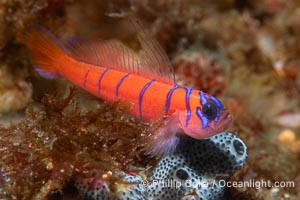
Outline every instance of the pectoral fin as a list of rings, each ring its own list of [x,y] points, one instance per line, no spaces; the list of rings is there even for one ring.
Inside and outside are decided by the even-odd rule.
[[[146,154],[151,156],[152,157],[157,157],[157,158],[171,153],[175,151],[180,139],[177,134],[181,131],[179,122],[178,117],[178,112],[175,112],[165,120],[165,125],[162,127],[158,128],[158,129],[153,135],[148,138],[147,138],[144,150]]]

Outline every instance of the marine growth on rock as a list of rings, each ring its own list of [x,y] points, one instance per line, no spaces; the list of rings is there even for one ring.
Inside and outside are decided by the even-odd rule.
[[[145,178],[137,174],[133,174],[122,172],[118,172],[114,175],[123,177],[122,183],[115,183],[116,192],[111,191],[109,183],[102,178],[96,178],[92,180],[81,180],[76,182],[75,185],[80,192],[84,199],[89,200],[118,199],[118,200],[129,199],[138,199],[142,200],[150,199],[157,200],[162,199],[166,200],[183,199],[207,200],[214,199],[223,199],[226,194],[226,183],[232,174],[243,166],[247,159],[247,148],[245,144],[239,137],[228,132],[224,132],[208,139],[198,140],[186,137],[182,138],[178,148],[174,153],[163,157],[154,169],[151,177]]]

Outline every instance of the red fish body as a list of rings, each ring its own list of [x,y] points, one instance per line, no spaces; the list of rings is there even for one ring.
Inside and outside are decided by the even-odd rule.
[[[150,38],[144,33],[140,34],[140,41],[143,49],[140,55],[136,54],[121,43],[116,41],[82,41],[66,46],[62,46],[56,43],[54,37],[48,33],[43,31],[34,30],[25,35],[24,40],[31,53],[40,73],[47,77],[52,77],[56,75],[62,76],[96,96],[105,100],[110,101],[117,100],[131,102],[131,107],[129,112],[143,120],[150,121],[155,121],[163,118],[165,121],[165,126],[159,129],[155,135],[149,139],[149,144],[147,148],[148,153],[154,155],[161,155],[169,152],[175,149],[178,139],[175,133],[182,133],[194,138],[206,138],[222,132],[228,128],[232,118],[219,100],[203,92],[186,87],[177,85],[173,78],[174,76],[172,68],[166,56],[157,42]]]

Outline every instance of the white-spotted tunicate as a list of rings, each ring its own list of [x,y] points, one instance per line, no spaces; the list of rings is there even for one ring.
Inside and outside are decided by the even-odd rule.
[[[245,164],[247,157],[247,148],[244,142],[237,136],[228,132],[224,132],[210,138],[198,140],[185,136],[180,137],[180,142],[175,152],[172,154],[162,157],[158,164],[154,169],[152,175],[149,179],[145,180],[138,175],[130,175],[123,172],[116,173],[124,177],[124,181],[129,184],[121,184],[116,186],[116,191],[113,195],[110,191],[107,183],[100,180],[99,187],[96,187],[92,190],[88,190],[81,184],[76,185],[85,200],[91,200],[114,199],[123,200],[127,199],[146,200],[150,199],[155,200],[173,200],[177,199],[202,200],[210,200],[223,199],[226,191],[226,184],[231,175]]]

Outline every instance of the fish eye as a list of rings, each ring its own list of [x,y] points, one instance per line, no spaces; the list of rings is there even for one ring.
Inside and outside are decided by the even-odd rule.
[[[208,119],[214,119],[216,117],[217,113],[217,108],[215,104],[210,102],[206,103],[203,107],[202,112]]]

